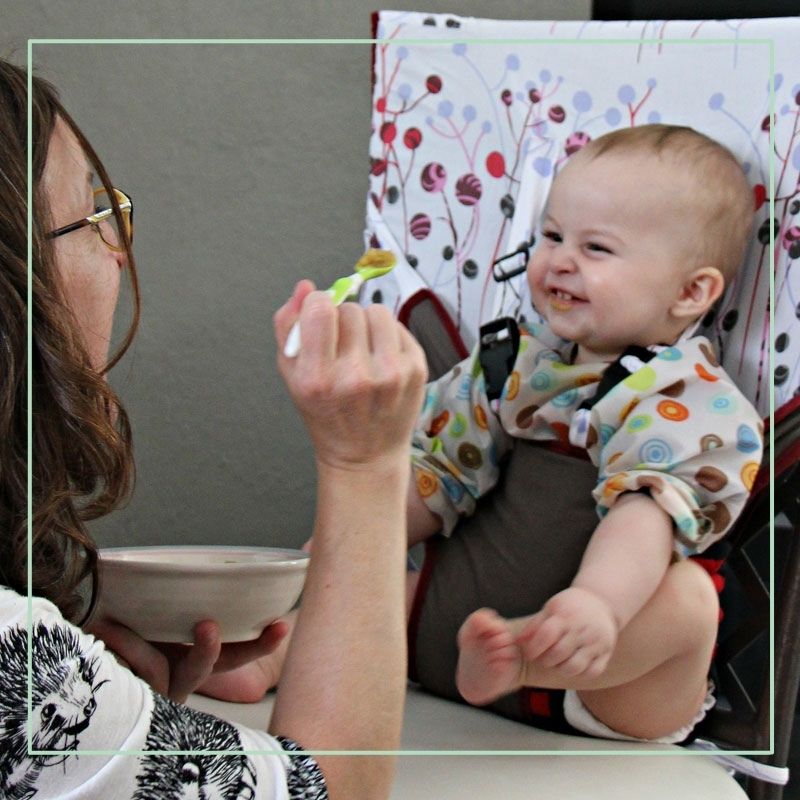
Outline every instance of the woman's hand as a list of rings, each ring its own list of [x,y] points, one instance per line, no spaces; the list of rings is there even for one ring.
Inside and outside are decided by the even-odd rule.
[[[423,351],[410,333],[394,319],[388,307],[376,303],[364,308],[354,303],[345,303],[336,307],[326,293],[315,291],[310,281],[300,281],[291,299],[274,315],[275,331],[279,346],[278,366],[312,439],[318,462],[332,468],[352,470],[394,462],[401,456],[406,458],[414,422],[419,414],[427,371]],[[288,358],[282,353],[283,344],[295,320],[300,322],[302,346],[296,358]]]
[[[274,318],[279,369],[313,441],[317,465],[317,504],[311,557],[301,605],[283,669],[270,723],[270,731],[293,739],[309,750],[395,750],[399,747],[406,682],[406,644],[404,602],[406,529],[405,504],[409,475],[409,446],[414,423],[422,405],[426,367],[424,353],[408,331],[393,318],[389,309],[376,303],[364,309],[353,302],[334,307],[331,298],[303,280]],[[395,760],[387,755],[371,758],[324,754],[317,757],[331,797],[389,797]],[[283,356],[283,347],[294,321],[300,320],[302,346],[296,359]]]
[[[185,702],[188,695],[197,690],[211,677],[235,670],[272,652],[288,632],[288,625],[280,620],[267,627],[257,639],[251,641],[221,644],[218,624],[210,620],[199,622],[194,629],[194,643],[190,645],[148,642],[124,625],[105,619],[87,626],[87,632],[104,641],[106,645],[135,674],[144,680],[157,692],[177,702]],[[228,688],[218,680],[214,680],[215,696],[221,699],[240,700],[241,694],[233,681]]]

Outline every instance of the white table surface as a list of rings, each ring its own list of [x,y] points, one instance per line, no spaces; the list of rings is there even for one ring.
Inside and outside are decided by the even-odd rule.
[[[676,746],[643,746],[548,733],[505,719],[488,712],[440,699],[413,688],[409,689],[402,742],[402,750],[451,750],[468,751],[462,755],[399,755],[392,800],[461,800],[479,798],[489,800],[687,800],[746,800],[746,794],[723,767],[705,755],[693,755]],[[253,728],[267,729],[274,694],[255,704],[231,704],[196,695],[188,700],[192,707]],[[470,750],[628,751],[637,749],[662,752],[658,755],[469,755]]]

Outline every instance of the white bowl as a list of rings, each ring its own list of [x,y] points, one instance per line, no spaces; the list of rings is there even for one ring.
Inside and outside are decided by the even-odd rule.
[[[263,547],[229,546],[151,546],[147,547],[104,548],[99,550],[100,592],[95,618],[109,617],[129,627],[147,640],[170,642],[193,642],[193,626],[200,621],[210,618],[220,624],[222,642],[252,640],[260,635],[264,627],[290,611],[297,601],[303,588],[309,555],[299,550]]]

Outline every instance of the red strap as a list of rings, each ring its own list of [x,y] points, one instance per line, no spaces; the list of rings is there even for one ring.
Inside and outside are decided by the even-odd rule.
[[[404,302],[397,315],[398,320],[407,327],[413,309],[420,303],[427,302],[431,304],[441,324],[449,338],[460,359],[464,359],[469,355],[469,351],[465,345],[451,317],[436,294],[424,287],[416,292]]]
[[[552,717],[552,712],[550,702],[550,694],[549,690],[527,689],[527,704],[530,711],[534,714],[540,717]]]

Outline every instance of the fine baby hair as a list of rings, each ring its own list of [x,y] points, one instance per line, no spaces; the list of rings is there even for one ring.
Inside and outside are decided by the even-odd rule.
[[[687,266],[715,266],[729,282],[733,278],[744,260],[753,225],[755,206],[752,190],[740,162],[729,149],[717,141],[690,127],[654,123],[613,131],[588,142],[573,158],[599,158],[607,154],[630,154],[653,155],[665,161],[671,167],[672,181],[667,190],[682,193],[682,198],[696,218],[696,236],[687,236],[687,256],[696,263]]]

